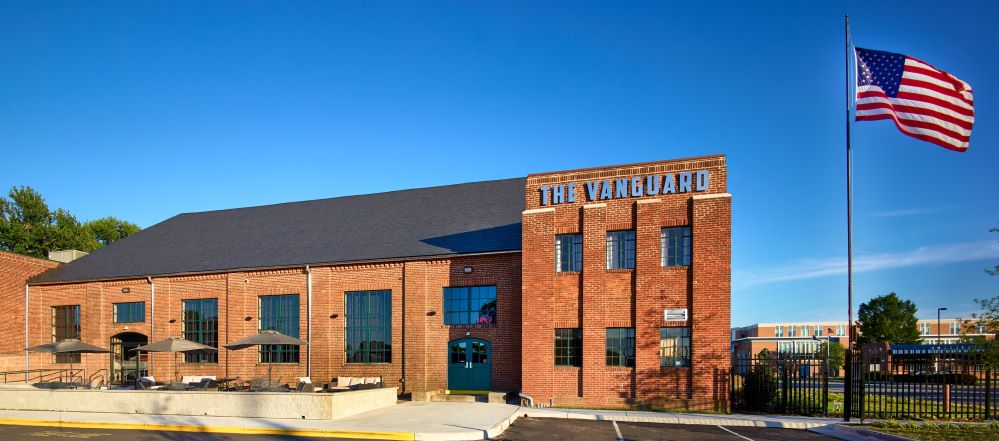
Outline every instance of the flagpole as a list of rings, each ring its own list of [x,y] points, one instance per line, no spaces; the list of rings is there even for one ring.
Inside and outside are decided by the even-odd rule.
[[[849,339],[851,346],[855,344],[856,333],[854,327],[852,308],[852,193],[852,161],[850,107],[851,107],[850,84],[850,38],[849,17],[845,14],[845,114],[846,141],[847,207],[847,236],[848,266],[847,270],[848,280],[848,313]]]

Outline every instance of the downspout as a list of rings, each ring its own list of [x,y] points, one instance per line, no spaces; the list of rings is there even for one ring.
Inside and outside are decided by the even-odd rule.
[[[151,303],[150,312],[150,328],[149,326],[150,333],[149,340],[155,341],[155,311],[156,307],[155,298],[155,285],[152,280],[151,276],[147,276],[147,281],[150,286]],[[149,367],[147,375],[151,375],[154,370],[154,358],[152,354],[147,352],[147,354],[149,361]]]
[[[312,290],[312,279],[310,265],[305,265],[305,271],[307,278],[307,340],[306,338],[307,346],[307,369],[306,376],[311,378],[312,374],[311,368],[312,366],[311,362],[312,360],[311,354],[312,350],[312,308],[313,299]]]
[[[402,337],[401,346],[401,394],[406,394],[406,342],[407,338],[406,329],[406,262],[403,260],[402,267],[402,279],[401,306],[402,310],[401,319],[401,333]]]
[[[25,383],[29,383],[29,375],[28,371],[30,370],[29,361],[29,354],[28,350],[29,346],[29,285],[25,283],[25,323],[24,327],[25,333]]]

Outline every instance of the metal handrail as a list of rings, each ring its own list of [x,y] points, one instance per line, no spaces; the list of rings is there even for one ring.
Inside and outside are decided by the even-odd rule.
[[[38,369],[11,371],[0,372],[0,376],[3,384],[10,383],[14,376],[19,377],[12,382],[20,383],[25,382],[30,383],[32,380],[45,381],[57,378],[61,381],[65,378],[71,378],[75,377],[77,373],[86,371],[80,367],[71,369],[65,368],[61,369]],[[37,376],[33,376],[30,374],[37,374]]]

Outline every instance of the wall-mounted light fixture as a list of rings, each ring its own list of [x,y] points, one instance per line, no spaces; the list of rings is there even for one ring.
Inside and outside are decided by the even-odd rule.
[[[125,287],[121,289],[122,294],[123,293],[130,293],[130,288],[126,287]]]
[[[328,316],[332,319],[335,319],[339,317],[339,315],[335,313]]]
[[[434,316],[436,315],[436,311],[432,310],[431,310],[426,313],[427,316]]]
[[[176,323],[176,319],[171,319],[170,318],[169,323]]]
[[[250,316],[246,316],[244,320],[246,321],[250,321],[254,319]]]
[[[473,267],[469,266],[465,266],[463,269],[463,272],[466,273],[472,273],[473,271]]]

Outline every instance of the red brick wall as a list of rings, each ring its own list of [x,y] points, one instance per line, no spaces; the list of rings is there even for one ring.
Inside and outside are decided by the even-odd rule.
[[[0,251],[0,304],[3,308],[5,323],[0,334],[0,371],[15,371],[24,369],[24,306],[25,284],[26,280],[49,269],[59,266],[58,262],[41,259]]]
[[[571,405],[619,405],[657,401],[665,406],[715,408],[726,405],[730,320],[730,198],[727,194],[727,176],[724,155],[699,158],[530,175],[525,192],[527,210],[523,216],[523,390],[538,402]],[[705,191],[604,200],[588,200],[585,182],[639,176],[674,174],[710,170],[710,187]],[[692,363],[690,368],[659,368],[659,327],[685,325],[681,322],[663,322],[666,308],[688,308],[691,331]],[[665,226],[692,226],[692,265],[688,267],[661,267],[660,231]],[[605,366],[605,329],[612,327],[635,327],[636,337],[636,366],[632,368]],[[606,270],[606,231],[630,229],[636,230],[636,264],[633,270]],[[583,270],[579,273],[554,272],[554,235],[580,232],[583,236]],[[554,328],[583,328],[583,359],[581,367],[554,367]],[[572,183],[577,183],[577,202],[541,205],[540,187]]]
[[[518,391],[520,387],[520,253],[507,253],[445,259],[353,265],[311,267],[313,296],[311,362],[313,382],[327,382],[335,376],[381,376],[387,385],[402,386],[404,357],[406,391],[446,390],[446,355],[448,341],[466,335],[492,342],[493,391]],[[146,335],[151,342],[183,334],[182,300],[218,298],[219,338],[221,345],[258,332],[258,296],[297,293],[300,297],[300,339],[308,339],[308,277],[303,267],[283,270],[235,272],[192,276],[155,277],[155,319],[153,315],[151,285],[146,279],[36,286],[30,287],[31,307],[30,337],[33,345],[52,341],[51,306],[81,304],[81,340],[107,348],[111,337],[120,332],[136,332]],[[392,363],[370,364],[344,363],[344,292],[385,289],[392,291]],[[497,285],[497,325],[451,326],[443,325],[442,296],[444,286]],[[260,363],[257,349],[230,351],[220,347],[218,363],[184,363],[180,354],[179,375],[209,375],[249,378],[267,375],[267,365]],[[146,323],[112,324],[112,303],[146,301]],[[301,347],[300,363],[274,364],[273,377],[292,384],[307,373],[308,348]],[[161,380],[174,377],[173,354],[153,354],[151,374]],[[108,354],[84,354],[82,363],[89,373],[110,367]],[[32,354],[31,368],[60,368],[69,366],[54,363],[51,354]],[[18,302],[23,306],[23,282]],[[23,367],[23,353],[18,357],[19,369]],[[471,273],[464,273],[465,266],[473,268]]]

